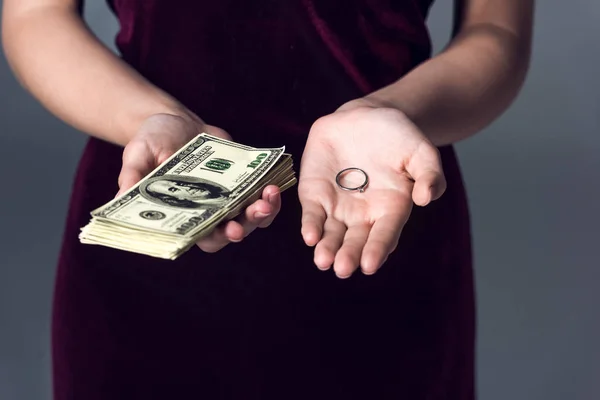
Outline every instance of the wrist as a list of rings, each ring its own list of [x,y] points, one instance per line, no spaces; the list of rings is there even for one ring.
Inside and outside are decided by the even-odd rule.
[[[129,109],[115,116],[113,123],[113,127],[122,134],[123,139],[120,145],[125,146],[137,133],[146,120],[154,116],[166,115],[178,117],[187,123],[194,126],[199,133],[204,129],[205,123],[193,112],[181,104],[170,99],[155,103],[150,106]]]
[[[357,108],[391,108],[401,112],[391,101],[388,101],[383,97],[375,93],[351,100],[345,103],[335,111],[348,111]]]

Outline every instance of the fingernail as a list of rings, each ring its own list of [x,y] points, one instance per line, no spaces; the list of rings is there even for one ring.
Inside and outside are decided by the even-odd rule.
[[[345,279],[349,278],[352,274],[343,275],[338,273],[336,273],[336,276],[340,279]]]
[[[363,274],[368,276],[373,275],[378,271],[376,270],[367,270],[361,269],[361,270]]]
[[[271,214],[269,213],[265,213],[267,214],[260,212],[256,212],[254,215],[255,218],[265,218],[269,216]]]

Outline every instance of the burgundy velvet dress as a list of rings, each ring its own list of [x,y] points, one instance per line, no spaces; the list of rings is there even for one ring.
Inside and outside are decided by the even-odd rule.
[[[347,280],[337,279],[332,271],[322,272],[313,265],[313,249],[306,246],[300,237],[300,207],[295,188],[284,193],[282,211],[270,228],[257,230],[244,241],[209,255],[196,247],[174,262],[97,246],[81,245],[77,236],[92,210],[115,196],[122,149],[93,138],[87,143],[76,175],[57,274],[53,313],[53,358],[54,390],[56,400],[177,399],[289,400],[294,399],[433,399],[474,400],[474,299],[468,207],[458,164],[452,146],[440,148],[449,188],[442,198],[425,208],[415,207],[397,248],[383,268],[372,277],[357,273]],[[285,145],[299,163],[311,123],[344,103],[396,80],[430,56],[430,43],[425,21],[431,0],[221,0],[217,1],[113,0],[112,6],[122,26],[116,40],[123,59],[156,85],[167,91],[209,123],[226,129],[238,141],[255,146]]]

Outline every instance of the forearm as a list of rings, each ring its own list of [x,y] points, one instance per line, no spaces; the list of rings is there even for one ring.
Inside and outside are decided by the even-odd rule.
[[[98,41],[88,29],[76,11],[63,7],[39,7],[14,15],[3,15],[3,44],[7,58],[20,83],[49,110],[63,121],[88,134],[122,146],[126,145],[144,119],[153,114],[164,113],[183,115],[193,119],[197,118],[174,99],[150,83]]]
[[[529,63],[530,45],[528,41],[520,40],[508,31],[489,25],[476,25],[461,32],[446,50],[416,68],[398,81],[371,94],[366,98],[398,109],[407,115],[430,139],[438,147],[456,142],[475,134],[490,124],[505,111],[516,97],[524,81]]]

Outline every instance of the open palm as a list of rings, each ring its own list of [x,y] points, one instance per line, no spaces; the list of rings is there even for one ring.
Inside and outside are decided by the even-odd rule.
[[[315,246],[315,264],[321,269],[328,269],[333,265],[336,274],[342,278],[349,277],[359,266],[365,274],[374,274],[396,247],[403,227],[410,215],[413,203],[424,206],[441,196],[446,186],[438,151],[417,128],[401,113],[393,109],[358,106],[338,111],[317,121],[312,127],[301,162],[299,185],[299,197],[303,208],[302,225],[302,235],[307,245]],[[363,192],[342,190],[336,182],[336,175],[345,168],[360,168],[367,174],[369,181]],[[358,187],[364,182],[365,177],[360,171],[349,171],[340,176],[340,183],[347,187]]]

